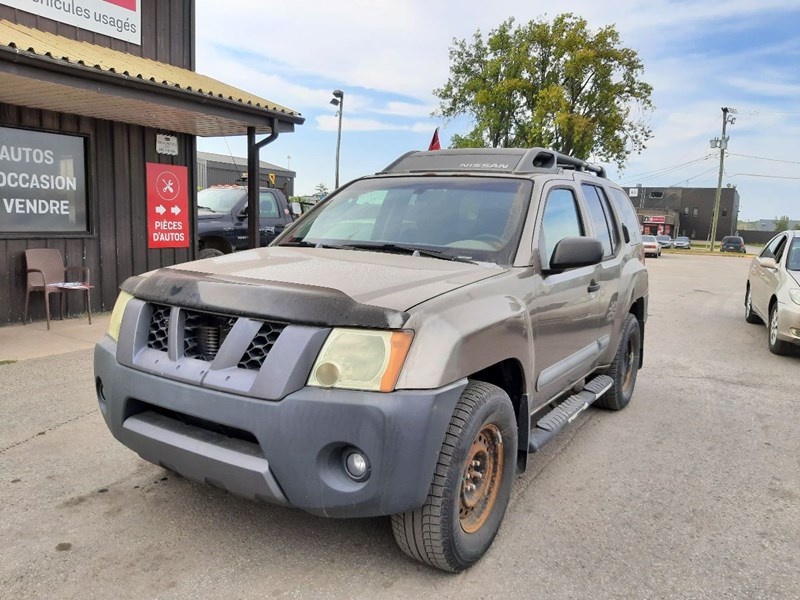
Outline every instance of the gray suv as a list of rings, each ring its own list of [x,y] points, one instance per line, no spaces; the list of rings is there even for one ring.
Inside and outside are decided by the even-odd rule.
[[[524,472],[529,457],[591,405],[618,411],[629,403],[641,363],[649,287],[637,217],[625,192],[606,178],[603,168],[544,149],[488,149],[407,153],[380,173],[346,184],[288,228],[269,247],[165,268],[124,281],[107,333],[95,350],[95,379],[100,408],[112,435],[145,459],[183,475],[252,499],[280,504],[333,518],[390,515],[397,544],[411,557],[443,570],[460,571],[480,559],[490,546],[503,520],[515,474]]]

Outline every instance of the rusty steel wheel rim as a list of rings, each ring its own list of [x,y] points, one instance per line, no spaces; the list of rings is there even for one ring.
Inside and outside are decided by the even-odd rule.
[[[462,478],[459,513],[461,528],[467,533],[475,533],[483,526],[491,512],[494,503],[497,497],[502,477],[503,463],[503,441],[499,428],[493,424],[486,424],[479,432],[471,445]]]

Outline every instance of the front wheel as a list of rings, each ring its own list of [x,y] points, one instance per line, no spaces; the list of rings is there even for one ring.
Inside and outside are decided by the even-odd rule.
[[[633,314],[628,313],[623,323],[621,337],[615,357],[607,372],[613,381],[612,387],[600,398],[595,402],[596,406],[612,410],[620,410],[626,407],[631,399],[637,378],[641,348],[641,332],[638,320]]]
[[[750,287],[748,286],[746,291],[745,304],[745,318],[746,322],[753,324],[757,324],[762,322],[760,318],[753,312],[752,307],[752,300],[751,296]]]
[[[790,343],[778,339],[778,317],[779,319],[778,304],[776,300],[770,310],[769,317],[769,335],[768,340],[769,350],[773,353],[779,355],[784,355],[789,354],[791,347]]]
[[[516,417],[509,397],[500,387],[472,380],[464,390],[451,418],[438,460],[428,496],[424,505],[416,510],[391,516],[395,540],[405,553],[415,559],[445,571],[459,572],[477,562],[490,547],[500,527],[509,501],[516,464],[517,446]]]

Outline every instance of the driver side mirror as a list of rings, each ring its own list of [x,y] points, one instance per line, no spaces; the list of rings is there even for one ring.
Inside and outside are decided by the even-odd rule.
[[[248,214],[248,208],[246,205],[243,209],[238,212],[236,216],[239,221],[244,220],[247,218]]]
[[[561,271],[569,269],[598,264],[602,261],[604,252],[602,244],[599,239],[586,237],[565,237],[556,244],[550,262],[550,271]]]
[[[761,267],[773,270],[777,270],[778,266],[774,258],[770,257],[759,257],[757,260]]]

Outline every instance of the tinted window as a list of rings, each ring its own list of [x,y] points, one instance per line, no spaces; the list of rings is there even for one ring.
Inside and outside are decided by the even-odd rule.
[[[273,195],[267,192],[261,192],[259,202],[259,210],[261,218],[275,218],[279,216],[278,207],[275,199]]]
[[[655,237],[651,235],[643,235],[641,239],[645,242],[652,243],[657,243],[657,241]]]
[[[543,260],[545,268],[549,268],[549,262],[557,242],[566,237],[576,237],[583,236],[583,230],[574,193],[568,189],[555,189],[548,193],[542,222],[540,242],[544,249]]]
[[[641,230],[639,221],[635,211],[629,199],[621,190],[613,189],[611,198],[621,219],[624,229],[627,230],[630,243],[637,244],[641,242]]]
[[[589,211],[589,215],[595,232],[595,236],[601,241],[604,251],[604,257],[608,257],[614,254],[616,243],[615,226],[608,213],[610,208],[604,206],[599,194],[599,190],[596,186],[584,184],[582,187]]]
[[[764,257],[768,257],[775,258],[775,253],[785,237],[781,235],[777,236],[770,241],[761,253],[760,256]]]

